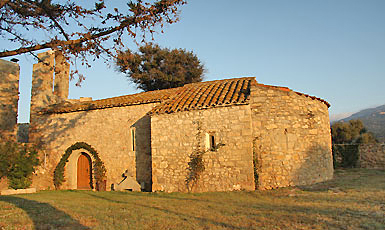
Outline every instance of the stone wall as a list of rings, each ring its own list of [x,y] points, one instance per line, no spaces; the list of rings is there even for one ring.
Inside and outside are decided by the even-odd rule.
[[[151,174],[150,123],[150,119],[146,114],[156,103],[151,104],[147,104],[76,112],[68,113],[45,115],[40,115],[34,125],[36,133],[33,141],[41,144],[44,151],[40,151],[40,157],[42,164],[35,176],[34,181],[34,186],[39,189],[53,188],[53,171],[67,148],[77,142],[84,142],[92,146],[97,151],[107,170],[107,189],[109,189],[112,183],[119,183],[122,179],[122,175],[127,169],[129,176],[136,178],[139,183],[150,189],[151,185]],[[135,150],[133,150],[132,144],[132,130],[135,129]],[[67,180],[61,188],[74,189]],[[67,177],[75,176],[76,172],[66,172]]]
[[[31,94],[31,120],[36,112],[47,106],[56,102],[53,95],[53,89],[54,67],[54,52],[52,51],[42,53],[38,54],[39,62],[33,65],[32,83]],[[33,123],[33,121],[30,122]]]
[[[225,144],[216,151],[208,151],[203,156],[205,168],[196,186],[192,191],[198,192],[209,191],[228,191],[241,189],[250,190],[254,190],[254,181],[252,155],[251,120],[249,105],[242,105],[238,106],[221,107],[203,110],[179,112],[170,114],[153,115],[151,122],[151,130],[153,191],[160,191],[173,192],[180,191],[185,192],[187,189],[185,182],[188,172],[187,168],[190,154],[196,149],[198,144],[204,149],[207,145],[207,134],[213,135],[217,144]],[[201,134],[197,137],[199,123]]]
[[[60,52],[49,51],[38,54],[39,62],[33,65],[31,96],[30,125],[29,135],[31,140],[34,140],[34,136],[36,132],[34,124],[40,117],[37,113],[42,109],[54,104],[62,102],[66,100],[68,96],[69,78],[69,71],[70,67]]]
[[[54,92],[53,92],[56,97],[56,102],[60,102],[67,99],[68,98],[69,90],[69,74],[70,66],[68,62],[66,60],[61,52],[55,52],[55,66],[54,70],[55,74],[54,81]]]
[[[16,140],[17,124],[17,116],[19,93],[19,65],[13,62],[6,61],[0,59],[0,122],[0,138],[4,140],[5,139]]]
[[[258,177],[258,181],[257,185],[258,189],[268,189],[287,186],[309,184],[333,178],[333,165],[332,161],[330,127],[327,104],[304,95],[298,94],[286,88],[270,87],[257,85],[253,85],[251,89],[251,99],[250,104],[251,108],[253,132],[253,148],[256,161]]]
[[[359,167],[363,168],[384,169],[385,169],[385,144],[367,144],[363,145],[359,145],[359,158],[358,163]]]

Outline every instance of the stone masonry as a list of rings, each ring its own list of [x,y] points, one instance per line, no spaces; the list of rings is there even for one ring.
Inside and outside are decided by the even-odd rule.
[[[216,151],[209,151],[205,153],[203,158],[205,166],[205,170],[193,191],[227,191],[244,189],[245,190],[254,190],[254,183],[252,149],[251,114],[250,105],[241,105],[202,110],[181,112],[177,113],[157,115],[152,116],[151,129],[152,143],[152,163],[153,191],[159,191],[173,192],[180,191],[185,192],[187,189],[185,182],[187,174],[186,170],[189,160],[189,156],[197,146],[199,144],[203,148],[208,148],[205,139],[207,134],[214,135],[216,142],[225,145]],[[202,134],[199,138],[199,143],[195,140],[195,136],[198,132],[198,122],[200,123]]]
[[[17,116],[19,93],[19,65],[13,62],[6,61],[0,59],[0,95],[1,93],[0,102],[0,138],[3,140],[16,140],[17,126]]]
[[[36,129],[35,124],[39,123],[40,117],[38,113],[43,109],[51,105],[65,101],[68,97],[69,71],[70,66],[59,52],[48,51],[43,53],[38,54],[39,62],[33,66],[31,97],[30,117],[29,138],[31,142],[38,144],[39,137],[41,136]]]
[[[44,163],[37,173],[34,182],[34,186],[40,189],[53,187],[52,177],[53,171],[67,148],[77,142],[85,142],[92,146],[98,153],[104,163],[107,170],[107,184],[116,183],[121,181],[123,173],[128,169],[128,175],[134,177],[141,185],[144,181],[146,188],[151,187],[151,169],[150,146],[150,121],[148,116],[145,116],[147,111],[151,110],[154,104],[141,105],[106,109],[47,115],[40,116],[39,122],[35,130],[41,138],[39,141],[42,145],[41,160],[42,158]],[[132,128],[136,129],[135,147],[134,151],[132,147]],[[74,177],[77,170],[70,172],[68,169],[65,174],[66,178]],[[68,189],[75,189],[74,185],[70,185],[66,181],[61,188]]]
[[[189,174],[188,166],[191,161],[190,155],[197,150],[206,150],[203,155],[204,170],[192,190],[196,192],[266,189],[315,183],[332,178],[333,172],[330,130],[328,112],[329,104],[321,99],[293,91],[287,88],[264,85],[256,82],[255,78],[237,78],[188,84],[182,87],[170,89],[153,91],[98,100],[90,98],[68,99],[69,66],[60,53],[50,51],[38,55],[40,62],[34,65],[32,87],[30,125],[28,138],[22,138],[40,147],[39,155],[41,163],[33,179],[33,187],[39,189],[53,189],[53,173],[66,150],[77,142],[84,142],[93,147],[106,168],[107,189],[121,182],[123,173],[128,181],[138,183],[134,186],[146,191],[187,192],[186,180]],[[2,76],[2,94],[7,96],[1,99],[0,124],[2,133],[15,137],[16,126],[18,91],[18,64],[0,61],[0,68]],[[77,170],[81,170],[76,163],[82,154],[90,156],[91,165],[95,160],[86,149],[74,150],[64,168],[65,181],[60,189],[77,189]],[[217,149],[211,147],[221,145]]]
[[[68,91],[69,85],[69,73],[70,67],[69,63],[68,63],[60,52],[55,52],[55,63],[54,70],[55,74],[54,83],[54,92],[53,92],[56,97],[56,103],[59,103],[68,99],[69,89]]]
[[[364,168],[381,169],[385,169],[385,144],[375,143],[377,144],[364,144],[359,146],[359,158],[358,163],[359,167]]]
[[[321,101],[299,93],[294,92],[286,88],[282,88],[259,85],[254,85],[251,89],[251,111],[253,123],[253,139],[254,157],[256,157],[258,173],[258,188],[263,189],[267,189],[297,185],[310,184],[326,180],[331,179],[333,175],[333,170],[330,129],[327,104]]]

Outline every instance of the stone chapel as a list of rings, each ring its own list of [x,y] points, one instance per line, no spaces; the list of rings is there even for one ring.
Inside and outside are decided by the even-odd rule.
[[[96,150],[98,158],[104,163],[106,170],[105,183],[108,191],[122,181],[122,174],[138,185],[142,191],[187,192],[186,181],[191,154],[198,149],[206,150],[203,156],[204,169],[192,192],[268,189],[290,186],[310,184],[331,179],[333,174],[330,127],[327,102],[319,98],[294,91],[284,87],[270,86],[259,83],[252,77],[236,78],[187,84],[182,87],[134,94],[98,100],[94,100],[90,98],[68,99],[69,75],[69,65],[59,53],[50,51],[38,55],[42,61],[34,65],[32,85],[29,142],[41,146],[39,154],[41,163],[33,178],[33,186],[40,190],[53,188],[53,173],[66,150],[78,142],[85,143]],[[91,189],[95,187],[92,181],[94,156],[86,149],[77,149],[72,152],[64,167],[65,180],[60,189]],[[5,109],[1,110],[0,117],[15,115],[15,109],[12,104],[17,103],[18,83],[18,65],[1,60],[0,67],[2,78],[2,93],[10,99],[0,101]],[[0,120],[2,129],[14,135],[15,119],[9,124]],[[11,84],[15,85],[9,93],[4,91]]]

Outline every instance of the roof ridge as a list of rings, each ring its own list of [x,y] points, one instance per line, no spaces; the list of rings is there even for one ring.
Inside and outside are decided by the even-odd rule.
[[[215,82],[224,81],[235,80],[235,79],[239,80],[243,79],[254,78],[255,80],[255,77],[242,77],[240,78],[236,78],[224,79],[208,81],[200,82],[189,83],[179,87],[164,89],[148,91],[131,94],[123,95],[119,96],[111,97],[100,99],[89,101],[80,101],[77,103],[73,103],[76,104],[89,104],[93,102],[105,101],[108,100],[121,98],[139,96],[144,95],[157,93],[161,92],[176,91],[179,89],[197,84],[203,84],[207,83],[207,84]]]
[[[227,81],[236,80],[254,80],[257,78],[255,77],[241,77],[237,78],[233,78],[221,79],[208,81],[198,82],[190,83],[186,84],[183,86],[181,87],[183,87],[196,84],[209,84],[215,82]]]
[[[184,86],[179,87],[166,89],[157,90],[141,92],[137,93],[124,95],[112,97],[100,99],[89,101],[84,101],[87,102],[94,102],[107,100],[112,99],[122,98],[127,97],[141,96],[144,95],[153,94],[161,92],[173,91],[177,91],[177,89],[183,87]],[[85,102],[81,102],[79,103],[83,103]]]

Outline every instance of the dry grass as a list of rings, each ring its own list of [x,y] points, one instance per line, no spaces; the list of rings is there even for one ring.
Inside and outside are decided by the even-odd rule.
[[[351,169],[336,171],[334,180],[310,186],[280,189],[271,191],[239,192],[223,192],[192,194],[174,193],[99,192],[85,191],[45,191],[34,194],[9,196],[0,196],[0,229],[385,229],[385,171],[375,170]]]

